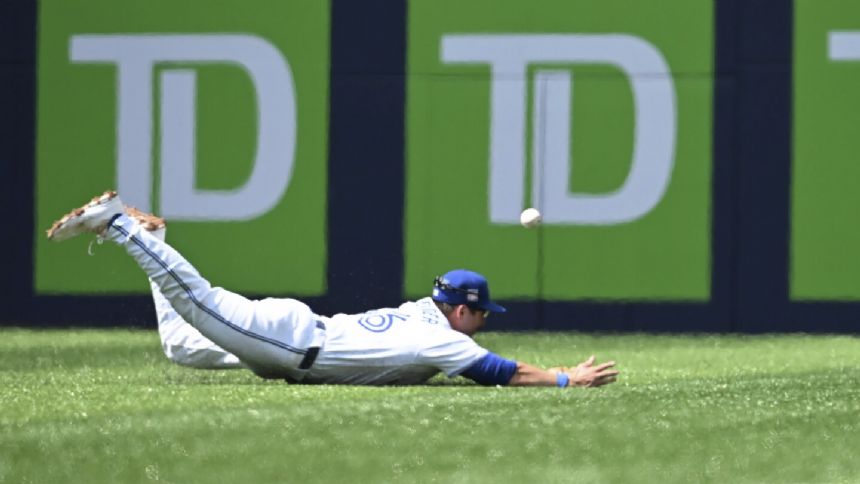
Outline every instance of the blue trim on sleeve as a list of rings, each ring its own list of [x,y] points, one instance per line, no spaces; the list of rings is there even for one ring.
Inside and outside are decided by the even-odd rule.
[[[489,351],[485,356],[478,360],[471,366],[460,374],[482,385],[507,385],[517,370],[517,362],[503,358]]]

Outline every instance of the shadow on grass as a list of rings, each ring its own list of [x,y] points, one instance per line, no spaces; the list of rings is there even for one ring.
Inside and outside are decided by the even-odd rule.
[[[167,385],[247,385],[251,386],[278,385],[287,385],[293,387],[352,387],[375,388],[438,388],[448,387],[461,388],[467,387],[480,388],[493,388],[478,385],[470,380],[461,377],[450,379],[443,376],[436,376],[424,383],[408,385],[359,385],[343,384],[291,383],[282,378],[262,378],[257,376],[249,370],[242,369],[220,370],[207,370],[181,367],[174,365],[166,372],[163,383]]]

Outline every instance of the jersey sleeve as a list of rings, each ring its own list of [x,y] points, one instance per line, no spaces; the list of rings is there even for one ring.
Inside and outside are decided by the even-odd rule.
[[[476,362],[488,354],[488,350],[484,349],[467,336],[454,330],[440,328],[439,330],[430,332],[420,343],[416,357],[416,363],[435,367],[441,370],[449,377],[457,376]]]
[[[488,353],[462,372],[461,375],[470,379],[482,385],[507,385],[517,370],[517,362],[503,358],[489,351]]]

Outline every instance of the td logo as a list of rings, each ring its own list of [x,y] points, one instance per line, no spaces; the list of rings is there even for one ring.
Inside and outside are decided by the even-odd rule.
[[[526,134],[528,65],[610,64],[622,71],[631,84],[634,103],[634,144],[631,167],[622,186],[614,192],[602,194],[568,193],[568,183],[572,171],[570,158],[571,132],[571,103],[573,99],[573,76],[569,70],[538,68],[534,74],[532,150],[533,163],[531,205],[541,209],[545,223],[610,225],[630,222],[650,212],[662,199],[671,178],[676,134],[675,90],[668,66],[658,49],[643,39],[629,35],[607,34],[569,34],[565,35],[447,35],[442,38],[441,57],[445,63],[488,63],[491,69],[489,208],[490,221],[499,224],[517,224],[523,207],[526,158]]]
[[[229,35],[74,35],[70,42],[70,60],[75,63],[108,63],[116,66],[117,124],[117,188],[126,201],[151,212],[153,120],[157,101],[160,114],[160,214],[174,220],[242,220],[255,218],[269,211],[281,199],[289,184],[294,160],[296,129],[296,106],[293,79],[288,63],[276,47],[262,38],[247,34]],[[256,158],[248,181],[237,190],[199,190],[195,184],[196,70],[185,68],[163,69],[159,75],[160,99],[153,99],[153,75],[156,65],[167,63],[229,64],[245,71],[256,90],[257,112]]]
[[[414,297],[426,291],[426,274],[468,265],[494,281],[495,298],[569,300],[668,300],[701,301],[710,298],[711,182],[714,59],[712,2],[680,0],[653,2],[566,0],[495,0],[489,10],[486,3],[439,0],[410,3],[408,49],[405,291]],[[540,230],[524,230],[517,224],[521,210],[530,205],[542,209],[545,223]]]
[[[51,245],[41,232],[59,215],[93,194],[116,187],[126,203],[168,218],[168,241],[178,247],[208,279],[245,294],[312,296],[326,293],[327,259],[327,206],[330,2],[272,2],[268,0],[146,0],[67,0],[40,4],[38,34],[35,250],[34,289],[41,294],[149,294],[149,283],[120,251],[101,250],[97,257],[80,257],[87,240]]]

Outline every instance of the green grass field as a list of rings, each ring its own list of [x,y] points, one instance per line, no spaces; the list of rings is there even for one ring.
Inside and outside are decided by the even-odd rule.
[[[618,383],[599,389],[483,388],[461,380],[435,379],[425,386],[380,388],[291,385],[259,379],[247,371],[202,371],[176,367],[162,356],[155,331],[45,331],[1,330],[0,335],[0,483],[135,482],[207,483],[218,482],[609,482],[628,483],[653,482],[860,482],[860,338],[843,336],[681,336],[549,334],[479,334],[478,342],[504,355],[546,366],[576,363],[594,352],[599,360],[616,359],[623,373]]]

